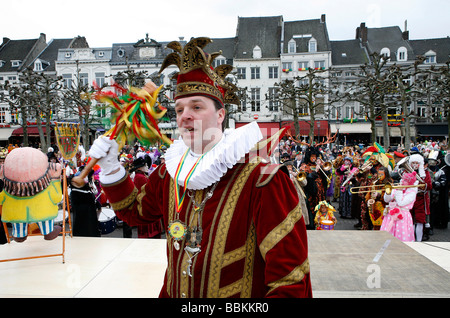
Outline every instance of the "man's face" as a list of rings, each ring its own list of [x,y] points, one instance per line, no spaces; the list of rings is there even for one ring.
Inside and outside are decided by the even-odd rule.
[[[178,128],[182,138],[187,147],[191,148],[194,153],[203,153],[211,149],[222,137],[222,125],[225,115],[225,110],[223,109],[216,110],[213,100],[203,96],[192,96],[178,99],[175,104],[175,109]]]
[[[420,163],[415,161],[414,161],[410,163],[412,168],[412,169],[417,170],[419,169]]]

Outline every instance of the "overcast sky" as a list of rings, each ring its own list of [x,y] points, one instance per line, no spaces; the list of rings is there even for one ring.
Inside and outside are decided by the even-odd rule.
[[[356,29],[363,21],[369,27],[399,26],[403,31],[406,19],[411,39],[437,38],[450,36],[450,0],[425,1],[421,0],[256,0],[147,0],[112,1],[80,0],[75,1],[57,0],[15,0],[1,2],[0,38],[7,37],[13,40],[38,38],[40,33],[45,33],[48,41],[54,38],[70,38],[80,35],[86,37],[90,47],[111,47],[113,43],[133,43],[144,38],[146,33],[157,41],[166,41],[177,40],[181,35],[186,39],[199,36],[207,36],[213,38],[235,37],[238,17],[278,16],[282,15],[285,21],[316,19],[325,13],[330,40],[345,40],[354,38]]]

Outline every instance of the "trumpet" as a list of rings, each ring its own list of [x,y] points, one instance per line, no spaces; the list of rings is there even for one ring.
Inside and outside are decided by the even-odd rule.
[[[362,173],[367,170],[371,169],[373,166],[373,164],[369,161],[368,161],[365,163],[360,167],[358,167],[360,173]]]
[[[380,185],[370,185],[366,186],[354,187],[350,190],[352,194],[366,193],[376,191],[385,190],[386,194],[390,195],[392,193],[392,189],[400,189],[416,187],[424,187],[425,185],[426,184],[410,185],[403,185],[387,183],[388,184]]]

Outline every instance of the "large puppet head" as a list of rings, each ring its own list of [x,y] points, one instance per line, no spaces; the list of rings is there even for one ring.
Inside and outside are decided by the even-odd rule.
[[[51,176],[50,165],[47,157],[44,153],[37,149],[29,147],[23,148],[15,148],[6,157],[3,168],[4,184],[4,190],[8,193],[14,196],[23,197],[33,196],[47,188],[51,180]]]

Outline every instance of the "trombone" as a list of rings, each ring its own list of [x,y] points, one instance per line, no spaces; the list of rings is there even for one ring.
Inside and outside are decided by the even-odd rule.
[[[332,163],[330,162],[324,162],[323,165],[323,170],[319,165],[320,172],[321,170],[324,175],[325,175],[328,180],[328,182],[331,182],[331,180],[328,176],[325,171],[330,171],[332,168]],[[316,166],[317,168],[317,164],[316,162]],[[321,160],[323,162],[320,158],[319,160]]]
[[[292,165],[292,167],[295,171],[296,175],[296,179],[298,182],[302,182],[302,181],[306,180],[307,176],[306,172],[302,171],[300,171]]]
[[[350,190],[352,194],[366,193],[375,191],[379,191],[384,189],[386,194],[390,195],[392,193],[392,189],[402,189],[416,187],[423,187],[427,185],[425,184],[411,185],[403,185],[387,183],[388,184],[382,185],[371,185],[355,187],[351,188]]]

